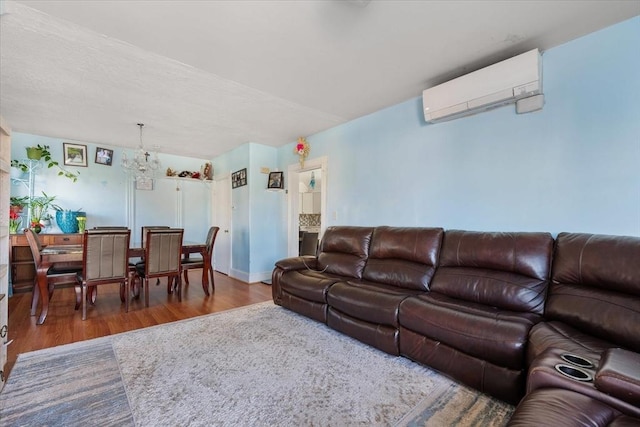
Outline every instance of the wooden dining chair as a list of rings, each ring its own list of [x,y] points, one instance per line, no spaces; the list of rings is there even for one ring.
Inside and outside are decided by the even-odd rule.
[[[318,234],[320,233],[314,232],[304,232],[302,236],[302,240],[301,242],[299,255],[301,256],[306,255],[310,255],[315,256],[317,251],[318,245]]]
[[[128,254],[130,239],[130,230],[122,230],[110,229],[98,230],[92,229],[85,232],[83,238],[83,260],[82,271],[77,274],[77,280],[81,284],[82,296],[82,320],[86,320],[86,312],[88,288],[104,284],[119,283],[121,289],[128,290],[131,273],[128,264]],[[125,297],[125,311],[128,312],[129,306],[129,298]]]
[[[149,307],[149,279],[165,277],[168,277],[168,293],[172,293],[174,286],[178,296],[178,301],[182,300],[181,290],[182,286],[181,275],[182,269],[181,265],[182,243],[184,230],[168,228],[164,229],[152,228],[147,230],[145,241],[144,259],[140,262],[136,264],[136,275],[140,280],[144,289],[145,295],[145,307]],[[127,289],[126,295],[130,295],[129,289]]]
[[[49,299],[51,299],[56,285],[65,284],[75,284],[76,302],[75,307],[76,311],[80,307],[81,299],[81,289],[76,280],[76,276],[82,267],[78,264],[61,263],[63,264],[54,264],[47,270],[47,279]],[[36,233],[31,229],[25,227],[24,232],[31,250],[34,261],[36,272],[40,267],[42,258],[41,251],[43,247]],[[34,281],[34,286],[32,294],[31,309],[31,315],[35,316],[40,296],[40,291],[36,277]]]
[[[210,262],[209,265],[208,271],[203,272],[203,274],[209,274],[212,290],[215,290],[214,276],[213,271],[213,250],[216,237],[220,228],[216,226],[212,226],[209,230],[205,241],[206,245],[206,256]],[[205,259],[201,256],[192,257],[186,254],[182,259],[182,268],[184,272],[184,279],[185,285],[189,285],[188,272],[189,269],[205,269]]]

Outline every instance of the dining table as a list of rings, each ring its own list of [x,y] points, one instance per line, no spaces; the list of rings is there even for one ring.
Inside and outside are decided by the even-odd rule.
[[[44,323],[48,314],[49,304],[49,297],[47,275],[49,268],[53,265],[81,266],[83,259],[83,245],[73,244],[67,245],[51,245],[43,247],[41,251],[41,261],[36,273],[37,285],[39,290],[41,305],[41,309],[40,314],[36,323],[40,325]],[[211,259],[209,254],[207,254],[207,247],[205,243],[191,242],[183,242],[182,249],[182,253],[187,259],[190,254],[198,253],[202,256],[204,267],[202,273],[202,286],[206,296],[210,296],[208,272],[211,267]],[[144,250],[139,243],[134,242],[133,246],[129,248],[128,255],[130,259],[144,256]]]

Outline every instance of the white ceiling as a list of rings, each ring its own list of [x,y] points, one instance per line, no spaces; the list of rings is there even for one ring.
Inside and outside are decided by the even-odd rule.
[[[210,159],[248,141],[276,147],[420,95],[428,87],[537,47],[542,51],[640,14],[640,1],[363,1],[329,0],[319,1],[96,0],[0,1],[3,11],[0,22],[0,113],[14,131],[123,147],[135,147],[139,142],[138,122],[145,123],[144,140],[146,147],[158,146],[161,152]]]

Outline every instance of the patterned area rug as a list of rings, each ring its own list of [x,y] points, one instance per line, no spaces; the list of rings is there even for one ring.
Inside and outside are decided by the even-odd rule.
[[[458,384],[431,370],[401,357],[391,356],[334,331],[323,325],[270,303],[262,303],[243,308],[112,336],[20,355],[0,398],[0,425],[40,425],[233,426],[498,426],[505,425],[514,407]]]

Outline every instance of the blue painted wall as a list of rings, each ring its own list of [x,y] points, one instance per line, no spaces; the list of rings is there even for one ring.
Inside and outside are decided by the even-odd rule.
[[[640,71],[640,18],[635,18],[544,52],[543,59],[545,105],[542,111],[518,116],[511,106],[448,122],[428,126],[423,119],[421,98],[414,99],[307,138],[312,147],[310,158],[328,156],[328,191],[326,224],[433,226],[475,230],[486,230],[577,231],[616,234],[640,235]],[[280,167],[284,169],[297,161],[292,143],[279,149]],[[280,247],[273,259],[286,255],[286,247]]]
[[[56,196],[55,203],[66,209],[77,210],[81,209],[87,213],[87,228],[99,225],[127,225],[132,228],[134,224],[128,224],[127,211],[127,186],[133,186],[132,181],[123,171],[120,166],[122,149],[105,145],[13,132],[12,137],[12,159],[26,159],[25,147],[39,144],[49,145],[53,159],[63,164],[63,142],[68,142],[86,145],[88,154],[88,167],[63,167],[72,171],[79,171],[80,175],[76,183],[66,178],[57,176],[58,169],[54,167],[49,169],[44,166],[37,172],[34,191],[35,195],[40,195],[43,190],[49,195]],[[158,184],[153,191],[145,191],[143,196],[147,206],[148,216],[140,220],[147,224],[158,224],[154,213],[164,213],[176,217],[175,186],[173,181],[162,186]],[[198,208],[198,216],[202,221],[188,221],[195,216],[191,211],[184,215],[185,240],[204,240],[209,227],[211,198],[210,192],[197,188],[203,206]],[[157,174],[162,176],[167,167],[180,171],[184,170],[197,171],[207,160],[164,154],[159,154],[163,169]],[[114,150],[112,166],[101,165],[94,162],[97,146]],[[12,184],[11,195],[19,196],[28,194],[26,188],[20,184]],[[46,232],[60,232],[54,220],[51,226]],[[139,240],[139,235],[132,229],[134,238]],[[170,188],[170,193],[162,192],[162,188]],[[131,190],[136,194],[142,190]],[[165,224],[172,226],[179,224]]]
[[[232,233],[231,276],[249,282],[259,281],[269,277],[273,267],[273,246],[280,227],[273,226],[281,219],[281,207],[285,192],[266,191],[268,175],[261,174],[261,168],[265,167],[274,170],[277,166],[277,149],[259,144],[248,143],[213,160],[213,166],[216,176],[226,175],[247,168],[247,185],[231,190],[232,210],[231,227]]]
[[[576,231],[640,236],[640,54],[640,16],[549,50],[543,56],[545,105],[543,111],[517,116],[512,106],[445,123],[426,125],[419,97],[306,138],[312,146],[309,159],[328,156],[326,224],[430,226],[475,230]],[[251,282],[270,271],[275,261],[286,256],[286,194],[266,191],[266,175],[260,173],[261,166],[287,171],[290,164],[297,164],[292,142],[278,149],[249,143],[213,160],[216,177],[247,167],[249,185],[232,190],[232,269],[235,276]],[[81,180],[75,184],[51,174],[39,176],[37,187],[57,196],[62,207],[82,208],[112,223],[126,220],[121,196],[126,181],[119,168],[93,164],[95,145],[89,143],[90,168],[81,168]],[[14,133],[12,158],[20,158],[25,146],[37,143],[50,144],[55,158],[61,158],[62,140]],[[162,156],[163,164],[180,170],[198,168],[201,161],[175,156]],[[113,165],[119,165],[121,153],[117,151]]]

